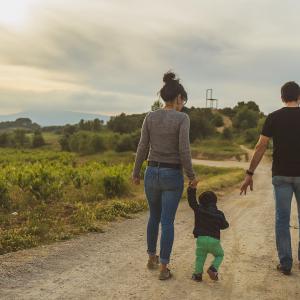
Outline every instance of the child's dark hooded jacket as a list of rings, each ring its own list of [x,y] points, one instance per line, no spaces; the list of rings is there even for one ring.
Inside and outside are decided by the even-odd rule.
[[[201,195],[201,199],[200,203],[197,202],[196,195],[196,189],[189,187],[187,191],[188,193],[188,200],[190,207],[194,210],[195,218],[195,226],[193,232],[195,239],[199,236],[209,236],[220,240],[220,230],[230,227],[222,211],[218,210],[216,205],[217,199],[214,193],[210,192],[206,192]]]

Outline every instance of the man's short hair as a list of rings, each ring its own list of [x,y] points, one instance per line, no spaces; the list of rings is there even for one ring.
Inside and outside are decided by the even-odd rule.
[[[297,101],[300,95],[300,88],[299,86],[296,82],[292,81],[291,81],[284,84],[281,89],[281,97],[284,102],[288,102]]]

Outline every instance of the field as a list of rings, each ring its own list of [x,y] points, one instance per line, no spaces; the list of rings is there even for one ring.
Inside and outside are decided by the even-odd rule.
[[[237,143],[233,141],[223,140],[217,138],[213,139],[209,139],[201,141],[197,141],[192,144],[191,148],[192,152],[192,156],[199,159],[222,160],[227,160],[248,161],[248,157],[247,152],[244,151]]]
[[[96,231],[102,231],[104,224],[120,217],[130,218],[132,214],[148,209],[143,194],[143,186],[133,187],[130,180],[133,163],[133,153],[125,153],[119,154],[112,152],[107,152],[102,155],[82,156],[70,153],[42,150],[10,150],[6,149],[0,151],[0,225],[0,254],[18,250],[56,241],[68,239],[83,232]],[[243,171],[236,168],[221,168],[202,166],[194,166],[201,182],[200,190],[211,189],[218,190],[232,185],[241,180]]]

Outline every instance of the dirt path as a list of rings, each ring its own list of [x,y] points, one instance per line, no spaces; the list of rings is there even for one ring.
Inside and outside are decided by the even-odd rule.
[[[277,260],[274,239],[274,208],[270,177],[270,165],[264,161],[258,169],[255,178],[255,191],[245,198],[240,196],[237,189],[222,198],[219,205],[225,212],[232,226],[222,234],[222,243],[225,250],[225,258],[220,270],[220,282],[211,282],[205,274],[203,283],[195,283],[190,278],[193,270],[194,254],[194,240],[192,236],[193,214],[186,202],[181,202],[176,219],[174,249],[171,264],[175,279],[165,282],[159,282],[157,271],[151,272],[146,269],[145,236],[147,213],[140,214],[137,218],[127,220],[112,224],[104,234],[88,234],[73,240],[9,254],[0,257],[0,299],[194,299],[286,299],[300,299],[300,272],[295,263],[293,276],[285,277],[275,271]],[[203,161],[207,164],[223,166],[244,165],[236,162],[213,162]],[[298,233],[298,229],[291,229],[293,238],[293,248],[295,254]],[[294,206],[291,225],[297,227],[296,210]]]

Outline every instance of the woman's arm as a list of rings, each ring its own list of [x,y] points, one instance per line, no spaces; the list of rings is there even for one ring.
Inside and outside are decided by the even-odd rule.
[[[181,162],[185,171],[186,174],[190,181],[191,182],[195,180],[195,174],[192,167],[192,161],[190,147],[189,133],[190,125],[190,120],[187,114],[184,113],[185,117],[183,121],[181,122],[179,132],[179,151]]]
[[[142,126],[141,135],[137,150],[134,167],[133,174],[133,179],[139,179],[140,175],[140,171],[143,163],[147,158],[147,156],[149,151],[150,137],[148,125],[148,119],[150,114],[148,114],[145,118]]]

